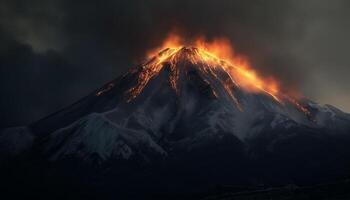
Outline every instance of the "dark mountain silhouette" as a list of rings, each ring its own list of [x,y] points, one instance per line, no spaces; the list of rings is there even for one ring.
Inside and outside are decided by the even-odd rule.
[[[263,88],[258,88],[258,92],[247,91],[228,70],[229,64],[195,47],[184,47],[180,49],[166,49],[140,66],[134,67],[126,74],[108,83],[98,90],[70,106],[28,126],[3,129],[0,134],[0,148],[3,189],[7,191],[23,191],[13,195],[53,198],[118,198],[186,198],[196,194],[203,194],[220,185],[239,185],[243,187],[273,187],[291,184],[302,186],[312,185],[348,177],[350,173],[350,115],[330,105],[322,106],[308,99],[296,100],[283,94],[273,94]]]

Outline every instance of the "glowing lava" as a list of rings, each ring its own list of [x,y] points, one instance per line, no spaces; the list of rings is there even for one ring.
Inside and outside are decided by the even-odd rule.
[[[236,55],[230,45],[230,41],[223,39],[217,39],[207,43],[203,38],[199,38],[190,43],[190,44],[183,42],[182,38],[176,35],[170,35],[163,43],[160,47],[148,52],[149,60],[137,68],[131,69],[138,72],[137,77],[137,83],[131,88],[127,92],[129,102],[136,98],[143,90],[152,78],[156,77],[165,66],[168,67],[169,75],[169,84],[178,94],[180,93],[179,80],[182,66],[186,66],[190,65],[195,66],[196,70],[200,73],[202,78],[210,85],[210,81],[213,79],[220,83],[220,87],[224,89],[228,95],[240,110],[242,110],[240,103],[236,98],[233,89],[235,87],[241,88],[245,91],[256,93],[264,93],[272,98],[277,102],[283,105],[285,101],[293,104],[296,108],[302,112],[308,117],[312,114],[294,98],[282,94],[279,90],[279,84],[275,79],[271,78],[266,79],[259,76],[251,67],[247,59],[242,56]],[[217,97],[220,92],[217,88],[212,88],[213,95]],[[96,95],[99,95],[106,91],[102,90]],[[221,78],[224,72],[226,78]],[[104,89],[109,90],[110,88]]]
[[[205,41],[205,38],[200,37],[191,42],[189,46],[194,46],[197,50],[199,57],[191,58],[193,63],[206,62],[212,66],[221,66],[231,75],[239,86],[251,92],[265,92],[272,96],[275,100],[279,101],[279,84],[274,78],[263,79],[251,68],[249,62],[245,57],[235,54],[228,40],[221,38],[212,40],[211,42]],[[169,61],[174,64],[173,56],[183,48],[187,46],[182,38],[177,35],[170,34],[166,39],[161,46],[147,53],[148,57],[158,60],[157,62],[151,64],[151,68],[155,69],[158,73],[162,66],[154,66],[154,64],[158,65],[165,61]],[[158,54],[156,53],[161,52],[158,57],[154,58],[153,56]],[[169,49],[166,51],[163,49]],[[173,81],[171,85],[174,85]]]
[[[213,72],[209,72],[217,67],[221,68],[230,75],[231,81],[248,91],[253,92],[263,92],[268,94],[273,97],[276,101],[279,101],[278,82],[273,79],[264,80],[258,76],[256,72],[249,67],[249,63],[244,57],[235,55],[227,40],[223,39],[218,39],[211,42],[205,42],[203,38],[196,39],[193,43],[195,47],[190,47],[183,45],[182,40],[178,35],[170,35],[163,43],[160,47],[148,52],[149,61],[142,65],[142,71],[139,77],[138,84],[129,90],[130,96],[129,101],[130,101],[139,95],[143,89],[152,78],[160,72],[164,65],[164,63],[170,63],[170,75],[169,80],[171,87],[175,89],[178,93],[177,83],[179,74],[176,64],[182,59],[188,60],[195,65],[199,63],[204,64],[206,67],[202,70],[207,73],[211,73],[215,76],[217,75]],[[228,93],[237,102],[229,86],[230,83],[223,83]],[[187,49],[187,52],[184,56],[181,52]]]

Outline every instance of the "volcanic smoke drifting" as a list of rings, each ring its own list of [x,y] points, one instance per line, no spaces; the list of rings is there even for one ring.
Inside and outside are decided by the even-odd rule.
[[[297,188],[314,187],[319,191],[318,184],[345,179],[350,175],[350,148],[350,115],[330,105],[323,106],[304,98],[299,98],[280,90],[277,80],[270,78],[263,78],[253,71],[245,58],[236,55],[223,39],[208,43],[201,39],[196,40],[190,44],[184,44],[179,37],[172,35],[161,48],[151,52],[148,60],[72,105],[25,127],[8,128],[1,131],[0,136],[1,170],[5,189],[11,192],[20,189],[22,193],[13,193],[24,197],[31,196],[43,198],[142,198],[201,198],[210,195],[219,195],[226,190],[217,190],[218,186],[240,186],[239,192],[255,189],[260,191],[272,187],[282,187],[292,184]],[[234,195],[239,198],[239,194],[229,190],[227,195]],[[284,195],[295,195],[289,189]]]

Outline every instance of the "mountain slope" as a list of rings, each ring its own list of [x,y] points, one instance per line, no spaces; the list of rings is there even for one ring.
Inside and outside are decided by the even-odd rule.
[[[99,192],[117,187],[124,188],[121,193],[133,191],[174,193],[186,191],[195,192],[203,191],[218,184],[232,184],[255,185],[259,184],[276,185],[293,183],[302,184],[309,184],[349,175],[350,115],[328,105],[321,106],[307,99],[299,100],[275,92],[257,84],[255,91],[248,90],[239,80],[243,75],[238,69],[200,49],[193,47],[184,47],[179,49],[166,49],[145,63],[132,69],[126,74],[108,83],[98,90],[72,105],[27,127],[6,129],[0,133],[1,155],[3,160],[18,160],[29,165],[28,168],[39,168],[51,176],[43,175],[45,182],[47,176],[65,182],[74,176],[73,186],[81,188],[94,187],[96,180],[86,179],[88,174],[96,174]],[[67,173],[73,169],[77,170],[76,174]]]

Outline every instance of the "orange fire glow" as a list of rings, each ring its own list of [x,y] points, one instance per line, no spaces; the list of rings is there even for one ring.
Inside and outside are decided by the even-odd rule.
[[[162,50],[167,48],[175,50],[173,53],[185,46],[193,46],[199,49],[199,54],[202,60],[207,61],[214,62],[222,62],[221,66],[222,65],[231,75],[240,86],[251,92],[265,92],[271,95],[275,100],[279,101],[278,96],[279,90],[279,86],[278,81],[270,77],[265,79],[258,75],[256,71],[252,69],[247,58],[241,55],[236,54],[234,50],[230,44],[230,41],[224,38],[218,38],[210,41],[206,41],[204,37],[199,37],[191,42],[184,42],[184,39],[178,35],[174,34],[169,34],[160,47],[147,52],[149,58],[155,55]],[[159,63],[165,60],[169,55],[164,55],[159,58]]]
[[[152,78],[159,74],[165,65],[169,66],[169,85],[179,94],[179,78],[180,70],[177,64],[182,61],[186,60],[194,64],[198,64],[199,71],[209,76],[213,76],[217,78],[232,100],[240,110],[243,110],[232,89],[234,84],[246,91],[254,93],[264,93],[270,96],[277,102],[281,104],[289,102],[302,112],[309,118],[311,118],[310,112],[292,97],[284,95],[280,91],[278,81],[273,78],[262,78],[251,66],[247,58],[241,55],[236,54],[229,41],[224,38],[215,39],[207,42],[204,37],[200,37],[190,42],[185,42],[185,40],[176,34],[170,34],[159,47],[147,52],[149,60],[145,63],[141,65],[136,85],[128,90],[128,102],[137,97],[143,90]],[[219,79],[215,70],[218,68],[226,73],[229,77],[228,81]],[[213,95],[217,97],[217,92],[214,88]],[[102,90],[98,95],[104,94],[105,90]]]

